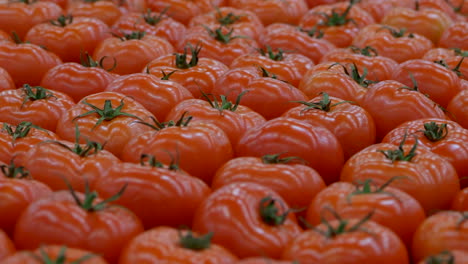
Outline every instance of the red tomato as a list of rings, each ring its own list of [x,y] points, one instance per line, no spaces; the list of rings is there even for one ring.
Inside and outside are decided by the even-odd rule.
[[[455,96],[452,99],[449,104],[447,108],[447,110],[456,122],[465,128],[468,129],[468,89],[464,89],[464,90],[460,92]]]
[[[311,167],[319,173],[327,184],[331,183],[337,180],[344,162],[344,157],[342,148],[338,140],[329,130],[322,126],[318,125],[313,125],[306,122],[291,118],[281,117],[268,121],[249,130],[240,140],[235,151],[237,156],[250,156],[259,157],[274,153],[284,153],[288,156],[297,156],[304,160],[306,165]]]
[[[192,0],[188,1],[184,0],[147,0],[147,4],[150,9],[159,12],[167,12],[168,15],[178,21],[186,25],[187,25],[192,18],[198,15],[212,11],[216,7],[224,6],[227,1],[225,0]]]
[[[452,202],[452,207],[450,207],[454,210],[462,212],[464,211],[468,211],[468,187],[466,187],[456,194],[456,195]]]
[[[453,24],[449,27],[447,29],[442,35],[439,42],[439,47],[450,48],[458,48],[464,50],[468,50],[468,21],[464,22],[458,22]]]
[[[46,246],[42,246],[34,251],[20,251],[4,260],[3,264],[33,264],[52,263],[71,264],[75,263],[84,264],[107,264],[108,262],[104,260],[101,256],[85,250],[55,245],[48,245]]]
[[[0,260],[2,260],[2,261],[7,257],[14,254],[15,250],[15,248],[13,243],[4,231],[0,229]]]
[[[16,88],[13,80],[11,76],[5,69],[0,67],[0,91],[14,89]]]
[[[130,264],[147,262],[156,263],[169,263],[192,264],[205,263],[209,264],[214,263],[232,264],[237,263],[237,257],[221,246],[211,243],[212,233],[209,233],[202,236],[187,230],[178,230],[169,227],[161,226],[142,233],[129,242],[123,251],[118,264]]]
[[[206,199],[202,203],[196,212],[193,225],[194,232],[203,233],[213,232],[213,242],[225,247],[237,256],[243,258],[257,256],[265,256],[274,258],[278,258],[285,247],[293,238],[300,234],[301,230],[294,215],[290,213],[289,207],[281,197],[271,189],[255,183],[233,183],[221,188],[214,192]]]
[[[291,262],[289,261],[281,260],[277,260],[265,257],[253,257],[249,258],[245,258],[235,263],[238,264],[291,264]]]
[[[122,11],[119,6],[111,1],[95,0],[73,0],[75,1],[70,1],[67,9],[67,13],[72,15],[75,17],[86,17],[95,18],[99,19],[108,25],[109,27],[113,25],[116,20],[122,15]]]

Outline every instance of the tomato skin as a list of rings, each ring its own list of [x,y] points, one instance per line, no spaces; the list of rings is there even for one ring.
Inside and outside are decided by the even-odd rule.
[[[411,245],[412,237],[417,228],[425,218],[424,210],[417,200],[408,194],[390,186],[385,188],[382,192],[374,193],[353,194],[357,189],[358,185],[353,184],[346,182],[337,182],[330,185],[315,196],[308,208],[306,219],[308,223],[314,226],[321,223],[321,215],[326,208],[330,208],[342,217],[346,219],[361,219],[374,210],[371,220],[390,229],[397,234],[407,247]],[[333,220],[332,215],[328,215],[324,218],[328,220]],[[378,188],[374,186],[371,191],[375,191]]]
[[[433,259],[435,258],[440,261],[447,261],[445,260],[450,259],[453,257],[454,262],[452,263],[457,264],[468,264],[468,251],[462,250],[445,250],[440,253],[436,255],[432,255],[421,261],[417,263],[420,264],[427,264],[431,262],[429,261],[434,261]]]
[[[279,117],[266,122],[249,130],[240,140],[236,149],[236,154],[238,157],[247,156],[259,157],[273,153],[284,153],[288,156],[296,156],[306,161],[306,165],[311,167],[319,173],[327,184],[331,183],[337,180],[344,161],[344,156],[342,148],[337,138],[326,128],[318,125],[313,125],[296,119],[284,117]]]
[[[42,246],[34,251],[20,251],[4,260],[3,264],[42,264],[42,257],[41,253],[46,254],[49,258],[53,260],[57,260],[60,256],[61,250],[63,250],[63,246],[55,245],[45,245],[47,246]],[[67,247],[64,253],[66,259],[64,264],[71,264],[83,257],[93,254],[93,253],[85,250]],[[78,263],[82,264],[107,264],[108,262],[104,260],[101,256],[96,255]]]
[[[230,184],[241,182],[255,183],[270,188],[281,196],[291,208],[304,208],[308,206],[310,202],[317,193],[326,187],[319,174],[313,169],[307,166],[300,164],[272,164],[264,163],[260,157],[238,157],[227,162],[222,167],[218,169],[212,183],[213,191]]]
[[[463,178],[468,176],[468,130],[463,128],[458,124],[456,122],[443,119],[431,118],[425,118],[412,121],[406,122],[391,131],[383,138],[382,142],[398,145],[404,137],[405,133],[418,136],[418,142],[419,146],[429,149],[430,151],[439,155],[449,160],[456,170],[462,186],[463,188]],[[445,136],[439,140],[432,140],[428,137],[426,137],[424,132],[425,130],[424,125],[433,122],[439,125],[446,124],[446,129]],[[408,137],[406,141],[407,144],[413,144],[416,138]]]
[[[277,260],[264,257],[252,257],[250,258],[245,258],[235,263],[238,264],[290,264],[291,262],[289,261]]]
[[[466,129],[468,129],[468,90],[464,88],[464,90],[460,92],[454,97],[453,97],[448,106],[447,109],[450,114],[454,116],[454,120],[459,124]]]
[[[420,202],[427,214],[434,210],[440,210],[449,208],[451,202],[456,193],[460,190],[460,183],[455,169],[448,160],[442,158],[438,155],[424,148],[420,147],[416,149],[416,155],[409,161],[398,161],[393,162],[384,155],[380,150],[393,150],[399,147],[388,143],[381,143],[372,145],[351,157],[345,164],[341,172],[340,180],[347,182],[354,182],[358,180],[372,179],[375,184],[381,185],[396,176],[405,176],[406,178],[394,182],[391,186],[406,192]],[[403,148],[406,155],[413,146],[413,145],[404,144]]]
[[[128,142],[123,148],[121,160],[128,162],[139,162],[140,154],[150,154],[155,156],[161,162],[168,164],[174,159],[179,161],[179,166],[190,175],[201,179],[209,184],[218,168],[233,157],[233,153],[232,146],[226,133],[220,128],[213,124],[202,122],[194,122],[182,127],[175,126],[165,128],[159,131],[149,131],[135,137]]]
[[[169,16],[182,23],[186,25],[189,23],[192,18],[198,15],[212,11],[216,7],[220,7],[226,5],[226,0],[195,0],[191,1],[179,0],[147,0],[147,4],[150,9],[161,13],[164,9],[168,8],[167,13]]]
[[[464,211],[468,211],[468,187],[466,187],[459,192],[458,192],[452,202],[452,207],[450,207],[454,210],[462,212]]]
[[[25,37],[25,41],[41,46],[54,53],[60,57],[63,62],[80,62],[80,54],[86,52],[92,54],[97,44],[106,38],[112,36],[108,33],[110,28],[103,22],[97,18],[79,17],[73,17],[71,22],[65,26],[53,25],[51,22],[43,23],[36,25],[29,30]]]
[[[190,226],[196,209],[201,202],[211,193],[210,188],[202,181],[183,172],[175,171],[171,171],[166,168],[154,168],[147,165],[143,166],[138,164],[128,163],[120,163],[111,166],[105,176],[98,178],[94,185],[97,192],[103,197],[110,197],[116,193],[127,183],[129,184],[124,193],[115,203],[129,209],[138,216],[146,229],[152,228],[158,226],[168,226],[179,227],[183,225]]]
[[[329,238],[313,230],[309,230],[304,232],[298,236],[287,246],[282,255],[282,259],[291,261],[295,260],[303,263],[351,264],[366,263],[380,263],[385,264],[398,263],[405,264],[409,263],[407,250],[401,240],[391,230],[372,221],[369,221],[361,226],[366,231],[359,231],[340,234],[335,237]],[[357,223],[360,219],[349,219],[348,225],[351,226]],[[323,231],[327,230],[325,224],[320,224],[316,228]],[[329,223],[336,228],[338,224],[338,220],[334,220]]]
[[[376,130],[374,122],[370,114],[363,108],[352,103],[347,102],[339,103],[344,101],[335,97],[330,97],[331,110],[311,109],[307,109],[307,105],[300,105],[285,112],[282,116],[296,119],[310,123],[312,125],[319,125],[325,127],[333,133],[339,141],[343,149],[346,160],[354,154],[368,146],[375,143],[376,139]],[[307,101],[312,103],[316,103],[322,101],[324,96],[319,96]]]
[[[70,1],[67,9],[67,13],[72,15],[75,17],[85,17],[96,18],[104,22],[110,27],[114,24],[117,19],[122,15],[122,11],[116,4],[111,1],[94,1],[90,2],[83,0],[79,0],[77,1]]]
[[[468,246],[466,243],[466,239],[468,232],[468,223],[466,220],[466,215],[463,215],[463,212],[443,211],[428,217],[419,227],[414,236],[412,251],[413,259],[416,262],[431,255],[437,254],[446,249],[455,250],[461,250],[468,251]]]
[[[0,111],[2,114],[0,117],[0,122],[4,122],[17,125],[21,122],[29,122],[55,133],[58,121],[65,113],[69,109],[74,106],[73,99],[64,93],[56,91],[48,90],[54,96],[52,97],[36,100],[26,100],[23,106],[23,102],[26,96],[26,90],[23,86],[22,88],[13,90],[8,90],[0,92]]]
[[[193,225],[194,231],[201,233],[214,232],[213,242],[225,247],[237,256],[241,258],[257,256],[265,256],[275,258],[279,257],[284,247],[296,236],[302,231],[296,221],[294,214],[288,214],[287,218],[283,224],[277,226],[273,226],[265,223],[260,215],[260,203],[263,198],[269,196],[282,206],[277,207],[280,213],[284,213],[289,207],[279,195],[269,188],[253,183],[233,183],[219,189],[214,192],[206,199],[202,203],[196,212]]]
[[[21,2],[3,2],[0,5],[0,29],[10,34],[14,31],[21,39],[25,36],[28,30],[37,24],[42,23],[60,16],[63,12],[62,8],[58,5],[52,2],[36,1],[29,4]]]
[[[103,67],[106,69],[112,69],[114,64],[113,57],[115,60],[116,66],[111,72],[122,75],[141,72],[142,69],[151,61],[157,58],[175,51],[173,46],[166,40],[159,37],[146,34],[143,38],[137,39],[123,40],[116,37],[113,37],[105,39],[99,43],[94,51],[93,56],[94,60],[98,61],[107,56],[111,58],[103,61]]]
[[[439,46],[445,48],[459,48],[463,50],[468,50],[468,40],[467,36],[468,30],[468,21],[464,22],[463,21],[461,22],[457,22],[453,24],[449,27],[447,29],[442,35],[439,42]]]
[[[25,44],[16,44],[3,42],[0,46],[0,67],[2,67],[11,75],[16,87],[20,87],[25,84],[33,85],[39,85],[42,78],[48,70],[62,63],[61,59],[56,55],[36,45],[24,43]]]
[[[2,261],[9,256],[14,254],[15,250],[14,244],[13,243],[4,231],[0,229],[0,260],[2,260]]]
[[[307,96],[301,91],[290,84],[271,77],[264,77],[261,69],[253,67],[243,67],[241,68],[235,68],[228,71],[217,80],[213,89],[212,93],[217,96],[224,95],[228,100],[233,102],[243,91],[249,91],[242,96],[241,104],[250,108],[264,117],[268,120],[274,118],[278,117],[286,111],[295,106],[291,101],[300,101],[307,100]]]
[[[103,92],[109,83],[110,83],[117,77],[106,70],[99,67],[87,67],[77,63],[64,63],[52,68],[45,73],[40,84],[42,86],[50,88],[52,90],[63,92],[73,98],[74,102],[78,102],[86,96],[96,93]]]
[[[153,115],[139,103],[133,99],[120,93],[107,91],[94,94],[85,97],[77,104],[64,113],[64,114],[58,122],[56,131],[57,135],[63,139],[71,142],[75,141],[75,123],[78,124],[79,131],[81,135],[80,143],[86,143],[86,139],[100,143],[101,145],[105,144],[105,149],[119,158],[122,153],[122,148],[129,140],[142,133],[151,130],[151,128],[135,122],[139,119],[148,122]],[[95,126],[101,116],[96,113],[78,118],[77,117],[94,109],[83,103],[86,102],[99,108],[103,109],[106,100],[110,100],[113,109],[123,103],[124,105],[121,111],[137,117],[128,116],[118,116],[108,121],[104,121],[100,124]]]
[[[399,82],[392,80],[387,80],[371,85],[369,89],[361,101],[361,106],[370,113],[376,125],[377,135],[377,141],[379,141],[389,132],[404,122],[425,118],[433,118],[448,119],[442,109],[438,107],[435,103],[420,92],[403,88],[405,85]]]
[[[193,97],[189,90],[177,82],[169,80],[162,80],[153,75],[144,73],[136,73],[116,78],[114,81],[110,82],[104,90],[108,91],[121,93],[133,98],[140,103],[155,116],[157,120],[163,121],[172,108],[180,102],[193,98]]]
[[[0,92],[4,90],[9,90],[14,89],[16,88],[13,80],[11,76],[4,68],[0,67]]]
[[[180,230],[164,226],[160,226],[142,233],[129,242],[123,251],[118,264],[127,264],[148,262],[155,263],[167,263],[194,264],[199,263],[214,264],[218,263],[229,264],[237,263],[237,257],[219,245],[211,244],[209,248],[201,250],[193,250],[185,248],[180,245]],[[185,232],[181,231],[183,236]]]

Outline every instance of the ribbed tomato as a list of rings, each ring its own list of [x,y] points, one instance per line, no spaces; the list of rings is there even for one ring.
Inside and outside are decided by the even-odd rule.
[[[57,263],[67,264],[71,263],[88,264],[105,264],[109,263],[100,256],[89,251],[57,245],[44,245],[33,251],[19,251],[6,259],[1,264],[28,264]]]

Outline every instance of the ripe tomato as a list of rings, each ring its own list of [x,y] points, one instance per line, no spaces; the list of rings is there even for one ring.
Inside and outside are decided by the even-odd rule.
[[[216,125],[204,122],[196,122],[190,123],[191,117],[187,117],[183,115],[177,120],[171,120],[171,122],[159,123],[158,121],[155,125],[147,124],[154,129],[133,137],[123,148],[121,157],[123,161],[132,162],[138,162],[142,154],[149,154],[154,156],[163,163],[168,164],[175,160],[179,163],[181,169],[193,176],[201,179],[210,185],[213,176],[218,168],[233,157],[233,153],[232,146],[226,133]]]
[[[192,116],[194,121],[198,121],[215,124],[225,132],[229,139],[234,149],[239,140],[249,129],[266,122],[265,118],[258,113],[247,107],[239,104],[242,101],[241,94],[235,102],[228,101],[225,96],[222,96],[220,101],[218,98],[206,95],[206,100],[198,99],[189,99],[181,102],[172,108],[166,117],[166,121],[174,120],[181,116],[185,111],[188,115]]]
[[[374,122],[370,114],[361,107],[351,102],[342,100],[335,97],[330,97],[325,92],[321,95],[314,98],[307,102],[299,102],[301,105],[291,109],[284,113],[283,116],[293,118],[307,122],[313,125],[319,125],[325,127],[333,133],[339,141],[343,149],[345,160],[366,147],[375,143],[376,137],[376,130]]]
[[[80,143],[85,143],[87,139],[98,143],[105,146],[106,150],[112,153],[118,157],[121,155],[123,146],[131,139],[144,132],[152,130],[150,128],[134,121],[148,121],[153,117],[151,113],[135,100],[117,92],[101,92],[84,97],[80,102],[66,111],[58,122],[56,134],[63,139],[70,141],[75,141],[75,124],[77,124],[81,135]]]
[[[13,80],[11,76],[4,68],[0,67],[0,91],[7,90],[15,89],[16,88]]]
[[[235,263],[238,264],[291,264],[291,262],[289,261],[281,260],[277,260],[265,257],[253,257],[249,258],[245,258]]]
[[[329,41],[338,47],[348,47],[360,29],[375,22],[372,16],[358,6],[355,5],[355,0],[352,1],[340,2],[332,4],[320,5],[310,9],[301,19],[299,22],[299,26],[308,30],[315,29],[323,32],[323,38]]]
[[[318,125],[314,125],[292,118],[280,117],[268,121],[249,130],[240,140],[235,151],[237,156],[248,156],[259,157],[273,153],[285,153],[289,156],[297,156],[306,162],[305,165],[309,166],[316,170],[327,184],[331,183],[337,180],[344,162],[344,157],[342,148],[338,140],[329,130],[322,126]]]
[[[104,176],[97,179],[94,185],[96,191],[103,197],[107,198],[118,192],[121,187],[127,183],[129,184],[122,196],[115,203],[129,209],[138,216],[146,229],[152,228],[158,226],[170,226],[177,227],[182,225],[191,226],[193,217],[196,209],[201,202],[210,194],[210,188],[201,180],[190,176],[183,172],[179,171],[176,164],[168,168],[155,160],[146,160],[144,155],[141,160],[142,164],[124,163],[120,163],[112,165]]]
[[[199,98],[202,96],[202,92],[207,93],[211,92],[217,79],[229,69],[226,65],[216,59],[210,58],[200,57],[199,54],[204,48],[198,45],[194,46],[188,45],[184,49],[183,53],[169,54],[160,57],[148,63],[145,70],[146,71],[158,77],[163,78],[169,74],[170,74],[169,79],[180,84],[189,90],[195,98]]]
[[[460,92],[455,96],[452,99],[449,104],[447,108],[447,110],[453,117],[456,122],[465,128],[468,129],[468,89],[464,89],[464,90]]]
[[[99,43],[94,51],[93,56],[94,60],[101,60],[104,68],[108,69],[113,68],[111,72],[122,75],[140,72],[150,61],[174,51],[173,46],[165,39],[155,36],[147,34],[143,31],[134,31],[131,33],[104,39],[104,40]],[[111,59],[102,60],[105,57],[110,57]]]
[[[304,55],[312,60],[317,64],[324,55],[336,48],[334,44],[324,39],[320,32],[315,30],[308,30],[288,24],[279,23],[275,23],[265,27],[265,33],[260,42],[263,47],[269,46],[273,49],[281,49],[285,51],[297,53]]]
[[[84,264],[105,264],[109,263],[100,256],[89,251],[79,249],[56,245],[46,245],[48,246],[43,246],[33,251],[19,251],[4,260],[3,264],[33,264],[52,263],[71,264],[75,263]]]
[[[274,50],[269,45],[264,49],[259,49],[257,54],[246,54],[237,58],[231,63],[230,68],[237,68],[253,66],[256,67],[261,67],[279,79],[289,83],[294,86],[297,87],[304,75],[314,64],[312,60],[301,54],[284,52],[282,49]]]
[[[323,180],[315,170],[302,164],[288,164],[290,161],[301,160],[297,157],[286,157],[280,158],[278,153],[261,157],[240,157],[230,160],[218,169],[212,183],[212,188],[216,190],[230,184],[241,182],[255,183],[270,188],[281,196],[291,208],[306,208],[315,195],[325,187]]]
[[[139,219],[130,211],[122,207],[108,205],[109,200],[116,200],[124,190],[125,186],[113,197],[106,200],[99,199],[97,193],[88,189],[85,193],[79,193],[72,190],[56,192],[49,196],[31,203],[23,212],[16,224],[14,236],[15,245],[20,249],[26,249],[30,250],[38,248],[41,244],[56,244],[88,250],[102,255],[110,264],[116,262],[121,250],[128,241],[143,231],[143,227]],[[40,226],[48,228],[38,228]]]
[[[336,220],[324,220],[321,224],[316,226],[312,229],[299,234],[285,249],[282,254],[282,259],[299,261],[301,263],[353,264],[366,263],[372,263],[391,264],[395,263],[408,264],[409,262],[408,253],[403,243],[395,233],[386,227],[372,221],[372,215],[368,214],[365,218],[343,218],[335,212],[331,212]]]
[[[442,35],[440,39],[439,44],[440,47],[449,48],[458,48],[464,50],[468,50],[468,36],[467,38],[468,30],[468,21],[464,22],[458,22],[453,24],[449,27],[447,29]]]
[[[306,13],[308,8],[305,0],[271,0],[267,1],[261,0],[228,0],[229,6],[242,9],[250,10],[256,14],[259,17],[263,24],[267,26],[271,24],[276,22],[290,24],[297,24],[302,16]]]
[[[466,187],[456,194],[456,195],[452,202],[452,207],[450,207],[454,210],[462,212],[464,211],[468,211],[468,187]]]
[[[290,84],[279,79],[274,75],[262,68],[248,67],[234,68],[228,71],[217,80],[212,91],[214,95],[219,96],[224,95],[228,101],[234,101],[241,93],[245,93],[242,97],[242,105],[247,106],[267,119],[271,119],[279,116],[295,105],[290,101],[300,101],[307,100],[307,96],[301,91]]]
[[[74,105],[73,99],[64,93],[52,90],[39,86],[32,86],[25,84],[22,88],[13,90],[7,90],[0,92],[0,112],[2,113],[0,116],[0,122],[5,122],[16,126],[22,122],[31,122],[36,125],[53,132],[56,130],[58,120]]]
[[[416,262],[447,249],[454,250],[461,250],[468,251],[468,245],[466,242],[466,238],[468,235],[468,217],[467,212],[441,211],[427,218],[419,227],[414,235],[412,251],[413,259]]]
[[[13,243],[4,231],[0,229],[0,260],[4,261],[3,260],[10,255],[13,255],[15,251],[15,248]]]
[[[393,180],[398,182],[399,178],[392,178],[387,183],[380,185],[375,185],[372,179],[368,179],[358,183],[339,182],[333,183],[316,195],[308,207],[306,220],[310,224],[315,226],[321,223],[322,219],[333,220],[332,215],[322,215],[325,210],[330,209],[334,211],[342,217],[348,219],[356,218],[361,219],[373,211],[372,220],[392,230],[407,246],[411,246],[412,237],[417,228],[425,218],[424,210],[417,200],[408,194],[395,188],[390,187]]]
[[[438,254],[429,256],[423,260],[422,260],[417,264],[422,264],[443,263],[464,264],[468,264],[468,251],[458,250],[444,250]]]
[[[28,30],[37,24],[42,23],[55,18],[61,15],[63,11],[61,7],[55,3],[48,1],[36,1],[26,0],[24,1],[3,1],[0,5],[0,29],[10,34],[10,33],[15,32],[21,39],[25,36]]]
[[[278,258],[285,247],[293,238],[300,234],[301,230],[296,221],[294,214],[291,214],[289,207],[281,197],[275,192],[269,188],[255,183],[244,183],[232,183],[217,190],[204,200],[197,210],[195,216],[193,226],[194,231],[202,234],[213,232],[213,242],[225,247],[237,256],[241,258],[257,256],[265,256],[274,258]]]
[[[211,244],[212,232],[204,235],[199,235],[188,230],[178,230],[170,227],[160,226],[145,232],[132,239],[124,249],[120,258],[119,264],[130,264],[147,262],[156,263],[175,263],[196,264],[200,263],[213,264],[217,263],[230,264],[237,263],[237,257],[224,248],[216,244]]]
[[[189,23],[192,18],[198,15],[212,11],[216,7],[224,6],[226,4],[226,0],[193,0],[189,1],[183,0],[147,0],[147,4],[149,9],[159,12],[167,12],[168,15],[178,21],[186,25]]]
[[[76,17],[85,17],[96,18],[106,23],[109,27],[113,25],[118,18],[122,15],[122,11],[119,6],[111,1],[97,0],[75,0],[70,2],[67,9],[67,13]]]
[[[171,109],[179,103],[185,100],[192,99],[193,97],[189,90],[177,82],[164,78],[160,79],[153,75],[145,73],[135,73],[120,77],[109,83],[105,89],[107,91],[121,93],[134,99],[140,103],[155,116],[157,120],[164,120]]]
[[[404,122],[425,118],[434,118],[447,119],[445,113],[437,104],[414,88],[408,87],[401,83],[393,80],[387,80],[371,85],[361,101],[361,106],[370,113],[375,123],[377,132],[377,141],[379,141],[389,132]]]
[[[461,189],[456,171],[449,161],[430,151],[422,147],[418,147],[418,141],[411,145],[406,143],[406,137],[401,141],[399,146],[387,143],[376,144],[369,147],[356,154],[346,162],[341,173],[340,180],[348,182],[353,182],[359,180],[371,179],[377,184],[381,185],[395,177],[405,176],[406,177],[393,183],[393,187],[397,188],[409,194],[419,201],[427,214],[433,210],[441,210],[449,208],[452,200],[456,194]]]
[[[0,229],[6,232],[7,234],[12,235],[16,222],[23,211],[31,203],[37,200],[50,195],[53,191],[47,186],[45,184],[31,178],[30,172],[23,167],[15,166],[13,161],[8,165],[0,161],[0,198],[2,201],[0,204],[0,213],[2,216],[0,219]],[[0,252],[0,260],[2,254]]]
[[[123,15],[113,24],[112,29],[117,32],[121,32],[128,34],[136,30],[145,32],[150,35],[152,35],[166,39],[175,47],[182,39],[185,33],[186,29],[185,25],[168,16],[165,11],[159,13],[157,12],[153,12],[148,9],[148,11],[143,13],[131,12]]]

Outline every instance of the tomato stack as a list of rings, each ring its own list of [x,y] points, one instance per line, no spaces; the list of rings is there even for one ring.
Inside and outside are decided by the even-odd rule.
[[[12,0],[0,4],[0,264],[72,263],[93,264],[187,263],[248,264],[260,263],[343,264],[468,263],[468,58],[468,0],[24,0]]]

